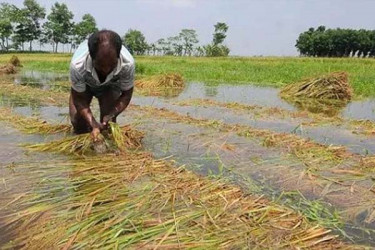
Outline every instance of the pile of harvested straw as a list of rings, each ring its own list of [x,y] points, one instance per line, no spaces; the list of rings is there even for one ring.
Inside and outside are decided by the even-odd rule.
[[[310,79],[305,80],[297,83],[290,84],[283,88],[280,93],[281,97],[286,98],[311,98],[316,99],[335,100],[350,101],[353,95],[353,91],[351,87],[348,82],[348,76],[346,72],[336,72],[321,77]]]
[[[161,75],[153,76],[147,79],[136,80],[135,84],[136,86],[136,91],[141,94],[148,95],[154,95],[159,96],[161,95],[166,96],[175,95],[181,92],[185,86],[184,81],[181,75],[174,73],[166,74]]]
[[[9,63],[0,66],[0,75],[3,74],[14,74],[18,72],[18,67],[22,66],[21,65],[20,61],[17,56],[12,56],[12,57],[9,62]]]
[[[11,64],[8,64],[0,66],[0,75],[3,74],[14,74],[18,72],[17,66],[16,68],[15,66]]]

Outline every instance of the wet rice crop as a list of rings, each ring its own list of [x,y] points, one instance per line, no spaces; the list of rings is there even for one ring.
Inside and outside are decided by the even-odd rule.
[[[5,96],[10,99],[16,101],[24,101],[32,103],[43,104],[48,105],[67,106],[69,101],[69,95],[67,92],[44,90],[28,86],[16,85],[8,81],[10,80],[6,80],[2,79],[4,80],[0,80],[0,96]]]
[[[0,208],[1,231],[13,234],[13,240],[4,249],[23,247],[30,249],[51,248],[88,248],[115,249],[128,247],[141,248],[217,248],[249,247],[271,248],[277,245],[281,248],[305,247],[318,249],[344,247],[330,231],[318,226],[311,225],[304,217],[287,208],[277,205],[257,196],[243,194],[240,189],[219,180],[211,180],[197,176],[181,167],[177,168],[162,160],[154,160],[148,153],[126,153],[115,158],[111,155],[86,158],[80,160],[16,164],[15,170],[19,171],[28,170],[28,179],[48,179],[37,184],[29,191],[12,194],[6,205]],[[17,180],[17,173],[5,176],[5,181],[9,185]],[[12,190],[2,190],[3,195]]]
[[[50,124],[45,121],[40,119],[36,117],[27,117],[19,115],[12,111],[10,108],[0,107],[0,120],[9,124],[25,133],[32,134],[36,133],[41,134],[45,134],[66,133],[71,132],[71,126],[67,124]]]

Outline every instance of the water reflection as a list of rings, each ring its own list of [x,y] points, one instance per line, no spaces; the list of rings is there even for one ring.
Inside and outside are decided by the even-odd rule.
[[[216,97],[218,94],[218,90],[217,86],[205,86],[205,95],[208,97]]]
[[[69,81],[69,76],[65,73],[48,72],[34,71],[21,71],[19,74],[15,75],[14,80],[15,84],[25,85],[29,85],[37,87],[42,89],[46,89],[47,90],[56,85],[57,82]]]
[[[341,101],[337,100],[333,101],[314,99],[305,99],[295,98],[292,98],[288,99],[284,99],[284,100],[293,105],[299,110],[302,111],[307,111],[311,113],[316,113],[325,115],[329,117],[332,117],[340,115],[343,110],[347,105],[347,101]]]

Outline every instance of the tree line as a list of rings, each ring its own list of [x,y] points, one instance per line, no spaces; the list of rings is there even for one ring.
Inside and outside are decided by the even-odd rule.
[[[300,34],[295,45],[301,55],[305,56],[320,57],[375,57],[375,30],[369,30],[361,29],[357,30],[351,29],[343,29],[339,28],[335,29],[328,29],[324,26],[320,26],[316,29],[312,28]]]
[[[26,50],[33,51],[33,44],[38,43],[40,48],[47,44],[52,45],[53,52],[57,52],[59,45],[66,44],[70,45],[70,50],[73,50],[91,34],[98,30],[95,18],[90,14],[83,15],[81,20],[77,23],[73,21],[74,15],[65,3],[56,3],[52,6],[48,16],[45,8],[38,4],[37,0],[24,0],[23,5],[21,8],[9,3],[0,3],[0,47],[1,51],[15,50]],[[124,45],[128,48],[131,53],[138,55],[163,55],[186,56],[227,56],[230,51],[228,47],[223,44],[228,28],[227,24],[220,22],[214,25],[214,30],[212,43],[202,46],[198,45],[199,41],[195,29],[182,29],[180,33],[175,36],[160,39],[154,43],[148,43],[141,31],[137,30],[129,29],[123,37]]]
[[[177,35],[166,38],[162,38],[153,43],[147,43],[145,37],[141,31],[130,29],[125,35],[123,39],[126,46],[130,51],[132,53],[138,55],[163,55],[186,56],[227,56],[230,51],[228,47],[223,44],[224,40],[226,37],[226,33],[229,27],[224,23],[219,22],[214,25],[214,30],[212,43],[202,46],[197,45],[199,41],[195,29],[182,29]]]

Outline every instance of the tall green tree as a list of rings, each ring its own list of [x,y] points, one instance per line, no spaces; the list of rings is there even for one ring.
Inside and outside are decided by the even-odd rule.
[[[198,43],[199,42],[197,36],[196,31],[193,29],[182,29],[180,33],[179,34],[180,37],[183,42],[184,54],[187,55],[191,56],[192,53],[194,49],[194,45]]]
[[[124,45],[128,48],[130,53],[138,55],[142,55],[147,51],[148,47],[145,37],[142,33],[141,31],[137,30],[129,29],[123,38]]]
[[[156,55],[157,47],[155,43],[151,43],[151,45],[150,43],[148,47],[149,53],[149,54]]]
[[[166,46],[168,46],[167,50],[166,48],[166,53],[167,55],[171,55],[182,56],[183,52],[183,47],[182,40],[180,36],[171,36],[173,37],[168,37],[166,42],[165,45]]]
[[[32,49],[32,42],[40,37],[42,31],[41,28],[41,20],[45,19],[46,13],[46,9],[41,6],[34,0],[24,0],[24,8],[20,10],[24,16],[24,24],[20,23],[19,26],[21,27],[21,31],[26,39],[26,42],[29,42],[29,46],[30,52]]]
[[[31,33],[30,29],[31,25],[30,20],[28,20],[26,15],[26,11],[27,10],[23,9],[16,8],[14,14],[14,20],[16,24],[15,27],[14,32],[12,37],[13,45],[17,48],[21,47],[22,50],[24,50],[24,43],[30,40],[31,39],[30,34]]]
[[[74,25],[73,30],[73,36],[72,43],[73,47],[81,43],[86,39],[93,33],[97,31],[99,31],[98,30],[95,18],[90,14],[85,14],[80,22]]]
[[[226,32],[227,32],[229,28],[227,24],[219,22],[214,25],[214,31],[212,44],[210,44],[203,46],[203,50],[206,56],[212,57],[223,56],[228,56],[230,52],[230,49],[226,46],[222,44],[224,41],[226,37]]]
[[[9,48],[9,41],[14,31],[13,24],[16,8],[15,6],[7,3],[1,3],[0,6],[0,45],[2,50],[8,50]]]
[[[66,4],[56,2],[51,9],[51,13],[47,17],[47,22],[43,26],[46,35],[49,40],[53,42],[54,46],[54,52],[57,52],[59,42],[60,43],[64,44],[69,41],[69,37],[72,33],[72,29],[74,24],[72,20],[74,16],[72,12],[68,8]]]
[[[219,22],[214,25],[215,30],[213,36],[213,45],[218,45],[222,44],[224,40],[226,37],[226,32],[227,32],[229,27],[228,26],[226,23]]]

